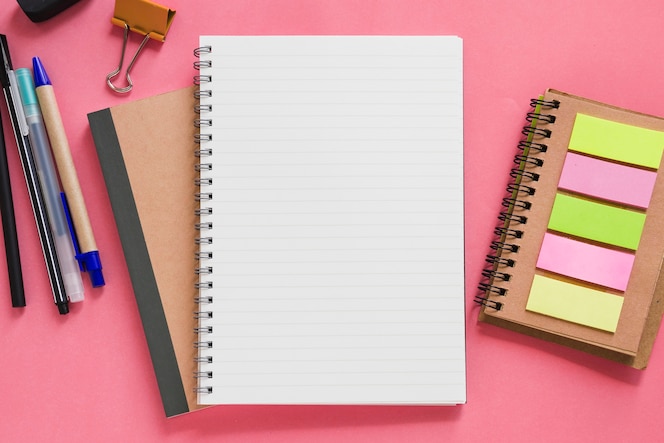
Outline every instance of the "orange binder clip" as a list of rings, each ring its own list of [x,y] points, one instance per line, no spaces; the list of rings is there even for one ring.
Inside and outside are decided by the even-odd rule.
[[[147,0],[116,0],[114,14],[111,20],[113,24],[124,28],[124,37],[119,66],[106,76],[106,84],[114,91],[120,93],[127,93],[134,87],[130,77],[130,72],[144,46],[150,38],[163,42],[169,29],[176,11]],[[120,73],[122,68],[130,30],[145,36],[131,60],[126,71],[127,87],[116,87],[112,81]]]

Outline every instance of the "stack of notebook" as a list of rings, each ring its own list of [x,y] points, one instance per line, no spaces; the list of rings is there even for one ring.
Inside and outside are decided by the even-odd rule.
[[[167,415],[175,415],[209,404],[452,404],[465,403],[465,368],[463,222],[463,116],[462,43],[458,37],[282,36],[278,37],[202,37],[196,65],[198,87],[173,92],[93,113],[89,117]]]

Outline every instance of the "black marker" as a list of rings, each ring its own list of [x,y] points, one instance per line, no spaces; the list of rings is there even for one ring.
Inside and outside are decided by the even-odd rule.
[[[10,288],[12,307],[22,307],[26,306],[19,249],[18,240],[9,173],[4,135],[0,116],[0,211],[2,218],[2,222]]]

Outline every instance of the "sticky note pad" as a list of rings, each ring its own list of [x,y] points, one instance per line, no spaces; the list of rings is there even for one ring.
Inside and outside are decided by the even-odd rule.
[[[550,233],[545,233],[537,263],[538,268],[577,279],[622,291],[626,290],[627,285],[635,257],[633,254],[578,241]]]
[[[566,156],[558,186],[559,188],[576,192],[593,197],[647,209],[649,204],[657,174],[653,171],[625,165],[577,154],[569,151]]]
[[[549,222],[548,228],[555,231],[620,247],[636,250],[638,246],[645,221],[645,213],[618,207],[564,194],[558,193],[555,198]]]
[[[578,285],[535,274],[526,308],[528,311],[535,312],[579,324],[610,332],[615,333],[623,303],[623,297]]]
[[[570,150],[586,153],[595,156],[655,169],[658,169],[664,148],[664,133],[652,130],[581,114],[577,114],[569,144]]]

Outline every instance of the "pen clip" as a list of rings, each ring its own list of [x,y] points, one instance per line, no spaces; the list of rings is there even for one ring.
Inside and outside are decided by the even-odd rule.
[[[14,110],[17,115],[19,128],[22,136],[28,136],[29,132],[29,128],[27,124],[27,121],[23,107],[21,104],[21,100],[19,90],[18,82],[14,70],[8,70],[7,74],[9,78],[9,91],[13,101],[14,105]]]
[[[27,136],[29,132],[27,122],[23,108],[21,105],[21,101],[17,79],[13,70],[12,62],[6,37],[4,34],[0,34],[0,44],[2,55],[3,70],[0,74],[0,81],[5,92],[6,98],[10,113],[14,112],[16,115],[18,128],[14,128],[15,132],[20,130],[21,136]]]
[[[2,54],[2,58],[3,68],[0,72],[0,81],[2,84],[3,88],[7,88],[9,84],[9,78],[8,74],[12,67],[11,60],[8,49],[7,41],[5,35],[0,34],[0,45]]]

